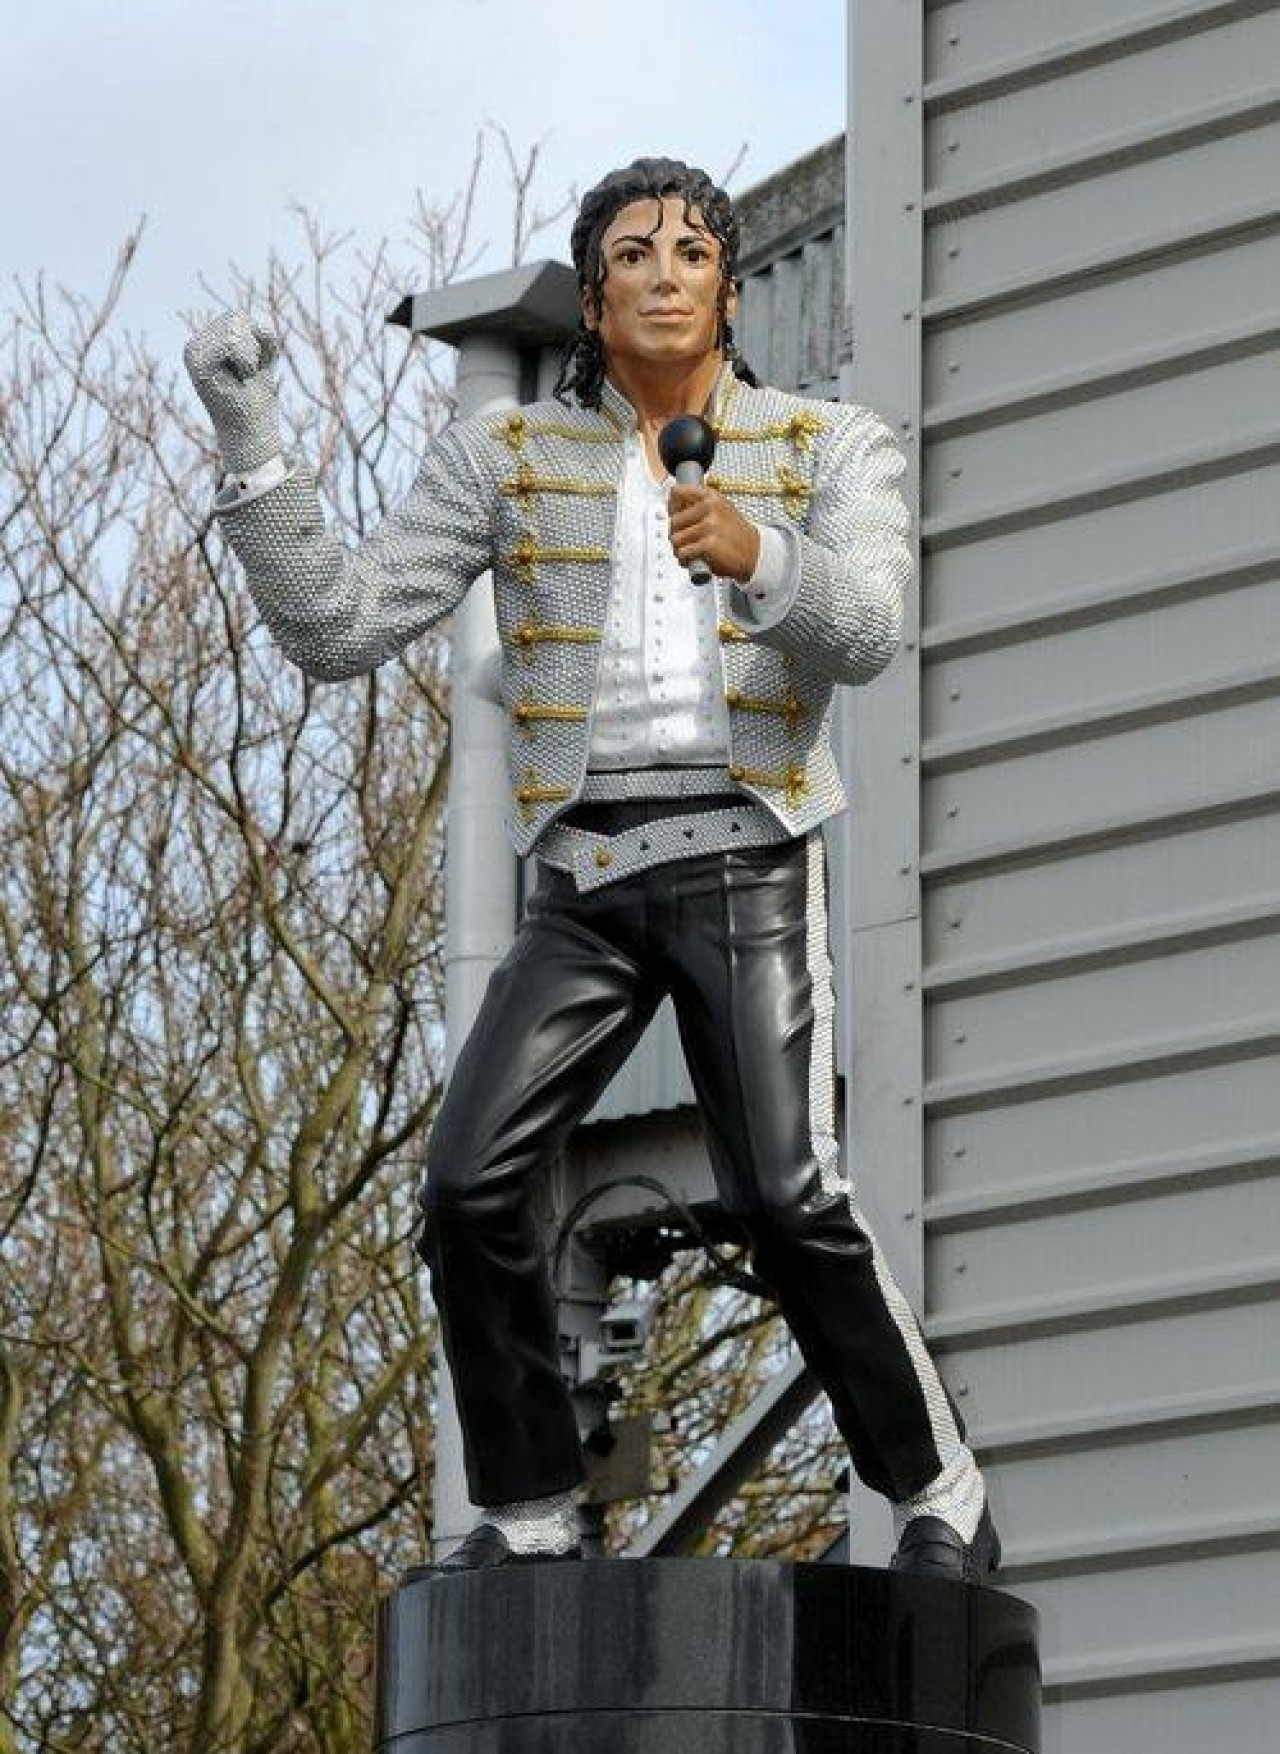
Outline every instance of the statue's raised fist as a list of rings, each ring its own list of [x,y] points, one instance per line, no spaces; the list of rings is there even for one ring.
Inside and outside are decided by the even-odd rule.
[[[234,472],[251,470],[281,452],[276,396],[270,373],[280,351],[272,332],[256,323],[243,311],[223,312],[200,326],[191,336],[184,349],[184,361],[194,387],[210,415],[227,467]]]
[[[243,311],[219,313],[194,331],[184,348],[184,359],[191,378],[198,385],[209,378],[230,377],[243,382],[259,371],[269,369],[279,355],[278,345],[271,331],[256,323]]]

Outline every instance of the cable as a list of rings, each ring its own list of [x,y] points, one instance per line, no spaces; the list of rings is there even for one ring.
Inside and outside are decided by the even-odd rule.
[[[773,1302],[774,1290],[754,1272],[736,1266],[723,1255],[708,1235],[690,1207],[676,1197],[659,1180],[641,1175],[631,1175],[617,1178],[599,1185],[580,1197],[560,1221],[552,1254],[551,1275],[553,1288],[557,1296],[562,1293],[560,1277],[564,1252],[573,1231],[586,1211],[607,1193],[621,1187],[637,1187],[656,1194],[663,1205],[678,1216],[683,1226],[701,1246],[712,1262],[714,1276],[718,1281]]]

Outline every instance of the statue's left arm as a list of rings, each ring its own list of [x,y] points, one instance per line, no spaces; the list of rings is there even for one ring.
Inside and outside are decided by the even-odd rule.
[[[740,598],[734,617],[742,629],[762,644],[788,653],[839,682],[857,685],[875,678],[889,662],[900,642],[905,589],[913,569],[909,512],[898,485],[907,465],[893,433],[879,418],[858,406],[834,410],[830,428],[819,436],[812,495],[804,520],[783,530],[793,557],[797,584],[787,612],[766,626],[753,625],[749,597]]]

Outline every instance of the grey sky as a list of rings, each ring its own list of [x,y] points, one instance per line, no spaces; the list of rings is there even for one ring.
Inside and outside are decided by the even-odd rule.
[[[198,277],[222,285],[229,260],[252,271],[273,245],[292,254],[299,233],[289,205],[299,201],[367,244],[405,237],[414,187],[443,200],[463,181],[477,130],[490,120],[503,123],[520,149],[545,139],[539,188],[545,205],[641,152],[671,152],[723,175],[745,141],[750,150],[732,186],[741,189],[829,137],[844,125],[844,0],[703,0],[540,4],[531,0],[223,0],[215,5],[158,0],[0,0],[0,121],[6,192],[0,259],[8,299],[11,276],[39,271],[86,292],[102,286],[121,239],[147,214],[144,245],[131,279],[126,318],[165,350],[181,336],[175,313],[207,304]],[[492,243],[484,268],[504,265],[507,207],[497,151],[491,156],[477,236]],[[544,236],[533,253],[566,255],[567,223]]]

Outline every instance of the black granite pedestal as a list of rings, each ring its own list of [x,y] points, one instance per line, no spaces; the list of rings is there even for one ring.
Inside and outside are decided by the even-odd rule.
[[[377,1754],[1039,1754],[1040,1681],[1035,1610],[1002,1591],[866,1568],[773,1562],[670,1558],[533,1565],[451,1576],[418,1575],[380,1605]]]

